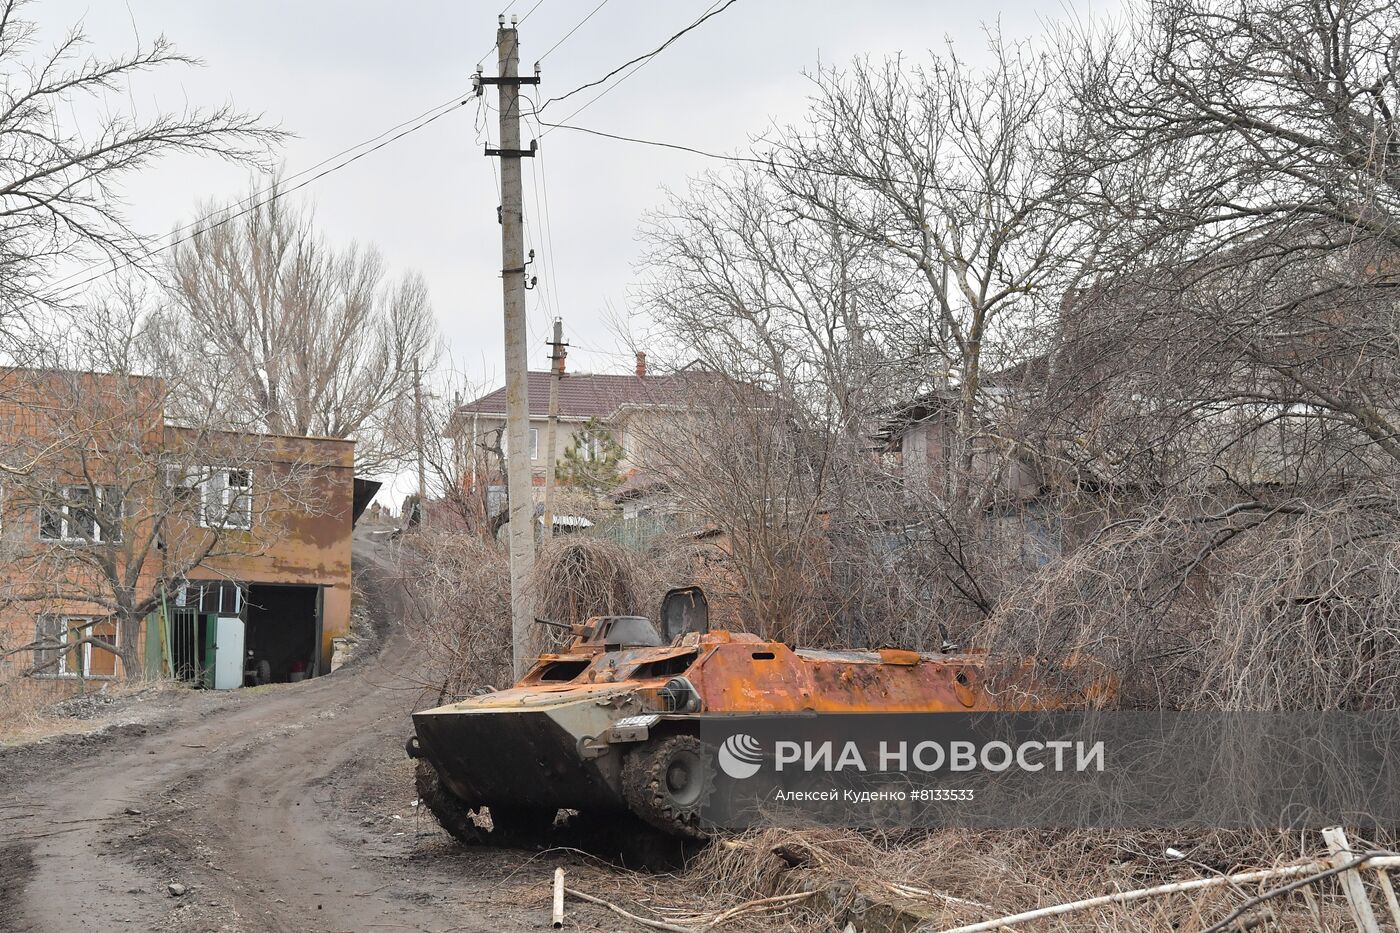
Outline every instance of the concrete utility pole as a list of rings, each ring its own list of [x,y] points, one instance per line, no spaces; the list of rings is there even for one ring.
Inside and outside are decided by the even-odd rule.
[[[543,518],[543,537],[548,540],[552,535],[554,490],[556,475],[556,442],[559,411],[559,390],[564,371],[567,344],[562,340],[562,320],[556,317],[553,324],[553,338],[551,342],[551,374],[545,450],[546,467]]]
[[[425,446],[420,365],[419,360],[415,357],[414,367],[415,440],[417,449],[418,499],[419,524],[421,529],[426,527],[426,483]]]
[[[518,76],[519,50],[515,16],[509,28],[501,15],[497,32],[498,78],[478,76],[477,85],[497,84],[498,93],[500,149],[486,148],[486,155],[501,158],[501,202],[499,215],[502,229],[503,291],[507,415],[507,484],[509,503],[509,546],[511,589],[513,666],[516,677],[522,675],[533,659],[533,605],[527,588],[534,561],[533,503],[528,428],[529,419],[525,306],[526,272],[523,237],[521,157],[534,157],[534,141],[528,151],[520,149],[520,125],[519,86],[539,83],[539,75],[525,79]]]

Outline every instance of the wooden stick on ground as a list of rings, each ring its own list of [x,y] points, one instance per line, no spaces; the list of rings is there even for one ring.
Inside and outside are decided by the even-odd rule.
[[[646,918],[633,914],[614,904],[601,898],[570,888],[564,888],[565,893],[578,899],[603,906],[624,917],[638,923],[651,928],[669,931],[673,933],[693,933],[695,928],[691,926],[684,926]]]
[[[1350,870],[1341,873],[1341,884],[1354,920],[1361,933],[1380,933],[1380,929],[1365,889],[1360,871]],[[1331,854],[1333,865],[1341,865],[1352,860],[1351,846],[1342,827],[1330,827],[1322,830],[1322,836]]]
[[[1400,931],[1400,901],[1397,901],[1397,897],[1389,877],[1385,869],[1376,869],[1377,880],[1383,893],[1392,923],[1396,926],[1397,931]]]
[[[991,920],[960,926],[943,931],[943,933],[986,933],[1024,924],[1033,920],[1070,913],[1106,905],[1130,902],[1150,897],[1196,890],[1230,884],[1246,884],[1270,879],[1292,877],[1309,874],[1331,867],[1331,861],[1324,861],[1169,883],[1149,888],[1126,891],[1040,908]],[[1387,855],[1370,859],[1367,864],[1374,868],[1389,868],[1400,867],[1400,856]]]
[[[809,898],[817,892],[811,891],[793,893],[780,895],[749,901],[719,913],[699,928],[703,930],[708,930],[726,921],[742,914],[770,909],[775,907],[784,906]]]
[[[554,873],[553,886],[552,928],[556,930],[562,929],[563,925],[564,905],[564,868],[556,868]]]
[[[1248,922],[1254,925],[1261,925],[1268,917],[1267,913],[1248,920],[1245,919],[1249,911],[1260,905],[1298,890],[1306,890],[1320,881],[1333,876],[1354,872],[1358,867],[1374,856],[1369,853],[1365,853],[1352,860],[1335,864],[1314,874],[1298,878],[1284,885],[1264,892],[1248,899],[1219,921],[1202,931],[1202,933],[1221,933],[1240,928],[1242,924]]]
[[[789,905],[813,896],[814,892],[799,892],[752,900],[712,915],[705,915],[693,922],[685,925],[640,917],[604,899],[569,888],[563,888],[564,892],[573,897],[603,906],[628,919],[652,928],[680,933],[695,933],[712,929],[723,922],[748,913],[767,910]]]
[[[1325,928],[1319,903],[1316,897],[1309,887],[1303,887],[1300,892],[1310,915],[1312,917],[1316,933],[1327,933]]]

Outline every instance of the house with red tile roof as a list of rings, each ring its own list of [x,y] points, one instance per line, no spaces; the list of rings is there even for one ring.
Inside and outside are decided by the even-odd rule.
[[[556,463],[576,441],[582,428],[591,421],[607,429],[623,452],[618,472],[631,479],[646,466],[646,448],[668,421],[678,419],[693,403],[690,393],[714,381],[714,373],[692,367],[665,374],[648,373],[645,353],[638,352],[633,374],[564,373],[559,384],[559,425],[556,442]],[[480,452],[504,445],[506,392],[503,386],[456,408],[446,428],[446,435],[459,440],[462,448],[479,454],[463,460],[481,461]],[[545,452],[551,374],[547,371],[528,372],[529,433],[530,459],[536,485],[542,485],[546,467]],[[478,479],[469,475],[463,481],[471,483]]]

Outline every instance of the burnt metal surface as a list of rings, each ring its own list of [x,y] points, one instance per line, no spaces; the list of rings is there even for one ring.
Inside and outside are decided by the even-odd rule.
[[[697,585],[670,590],[663,599],[661,614],[661,626],[664,638],[671,641],[688,633],[705,634],[709,631],[708,601],[702,589]]]
[[[925,655],[904,649],[801,651],[747,633],[684,631],[668,645],[646,644],[650,623],[638,617],[600,617],[571,627],[573,639],[565,649],[544,656],[514,687],[413,715],[422,754],[438,768],[444,783],[466,804],[615,810],[628,806],[624,787],[630,761],[653,753],[657,744],[693,730],[705,717],[758,713],[953,713],[1064,708],[1076,704],[1067,697],[1020,689],[993,694],[987,687],[989,658],[979,653]],[[681,681],[697,700],[680,711],[675,694]],[[615,629],[621,620],[630,631],[624,640]]]
[[[497,805],[562,808],[621,809],[622,801],[599,759],[583,758],[578,748],[578,739],[562,729],[545,711],[501,711],[489,716],[428,711],[413,716],[423,755],[436,766],[444,784],[468,806]]]

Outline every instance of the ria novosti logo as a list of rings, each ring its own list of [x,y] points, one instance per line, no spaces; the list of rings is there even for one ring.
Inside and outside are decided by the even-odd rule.
[[[762,750],[759,742],[752,736],[745,733],[736,733],[727,737],[718,750],[717,757],[721,770],[729,777],[735,779],[743,779],[751,777],[760,770],[762,758]]]
[[[1062,740],[1009,742],[937,741],[879,741],[877,749],[864,749],[856,741],[778,741],[774,742],[773,769],[777,772],[788,770],[831,773],[850,771],[861,773],[940,772],[1003,772],[1011,769],[1026,772],[1105,771],[1105,743]],[[752,734],[735,733],[725,739],[716,753],[721,770],[732,779],[747,779],[758,773],[764,760],[762,744]]]

